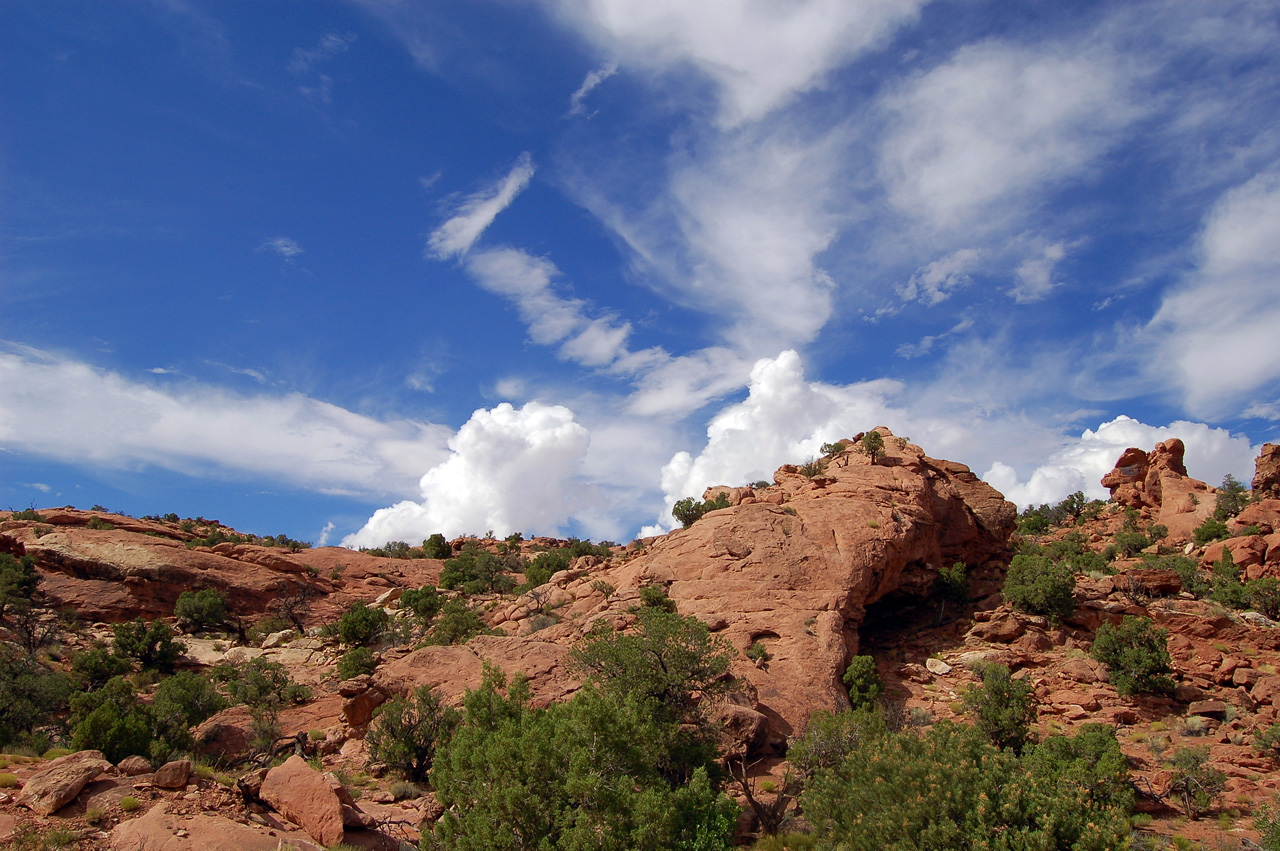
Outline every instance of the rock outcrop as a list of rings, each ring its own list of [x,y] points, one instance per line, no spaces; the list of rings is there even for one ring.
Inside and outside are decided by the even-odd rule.
[[[1113,470],[1102,478],[1101,484],[1109,489],[1113,500],[1123,506],[1139,510],[1146,509],[1154,522],[1168,527],[1170,541],[1185,541],[1190,539],[1192,531],[1214,512],[1214,490],[1203,482],[1190,478],[1184,463],[1185,446],[1179,438],[1159,442],[1150,454],[1139,448],[1128,448],[1122,453]]]
[[[1260,454],[1255,463],[1256,467],[1255,475],[1252,481],[1253,499],[1267,498],[1280,499],[1280,444],[1268,443],[1262,447]]]

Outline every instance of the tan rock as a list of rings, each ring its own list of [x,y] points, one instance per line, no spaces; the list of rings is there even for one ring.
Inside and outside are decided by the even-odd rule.
[[[184,788],[187,784],[190,777],[192,765],[190,760],[183,759],[166,763],[156,771],[152,781],[153,785],[161,788],[176,789]]]
[[[126,776],[131,777],[149,773],[151,772],[151,766],[147,759],[140,756],[135,755],[127,757],[117,764],[117,770]]]
[[[160,802],[141,816],[121,823],[111,832],[108,847],[113,851],[275,851],[287,847],[302,851],[322,851],[321,847],[307,840],[306,834],[296,831],[243,824],[219,815],[204,813],[178,815],[168,813],[166,804]]]
[[[311,768],[304,759],[295,755],[289,758],[285,763],[270,770],[259,791],[259,797],[285,818],[301,827],[315,840],[326,847],[344,841],[344,825],[341,801],[323,775]]]
[[[30,809],[39,815],[47,816],[74,800],[87,783],[112,767],[100,751],[80,751],[53,760],[27,778],[21,793],[17,796],[17,803]]]

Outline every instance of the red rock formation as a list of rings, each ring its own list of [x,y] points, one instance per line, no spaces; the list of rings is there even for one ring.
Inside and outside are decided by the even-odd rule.
[[[1173,438],[1157,444],[1151,454],[1137,448],[1126,449],[1117,461],[1114,469],[1102,478],[1101,484],[1110,489],[1112,499],[1126,507],[1146,511],[1152,522],[1168,527],[1170,541],[1185,541],[1190,539],[1192,531],[1213,513],[1214,505],[1213,490],[1204,483],[1189,477],[1183,462],[1185,447],[1181,439]]]
[[[1256,471],[1252,483],[1254,500],[1266,497],[1280,499],[1280,444],[1268,443],[1263,446],[1259,456],[1256,460]]]

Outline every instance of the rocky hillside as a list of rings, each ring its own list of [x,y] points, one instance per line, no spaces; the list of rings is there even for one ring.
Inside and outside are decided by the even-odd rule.
[[[52,643],[39,651],[50,667],[63,667],[112,638],[112,626],[138,617],[171,623],[182,592],[216,591],[230,613],[220,626],[186,636],[177,668],[207,673],[277,662],[311,694],[281,703],[277,720],[287,764],[253,773],[243,761],[262,749],[251,703],[223,709],[194,727],[197,765],[178,785],[169,766],[112,764],[96,753],[70,755],[50,763],[18,755],[6,758],[19,793],[0,803],[0,834],[66,830],[82,847],[155,848],[270,847],[346,841],[376,848],[413,840],[441,811],[429,791],[392,789],[394,777],[369,756],[365,735],[381,704],[426,685],[454,705],[482,682],[486,664],[527,677],[535,705],[564,701],[581,686],[568,652],[602,623],[626,631],[655,598],[702,622],[733,651],[724,696],[713,712],[723,725],[722,748],[751,766],[750,787],[764,800],[785,787],[786,750],[816,711],[848,708],[849,696],[841,677],[854,655],[871,654],[893,705],[921,726],[960,715],[963,692],[977,683],[979,663],[999,661],[1032,686],[1042,735],[1101,720],[1115,727],[1156,833],[1198,839],[1251,837],[1249,812],[1280,788],[1265,734],[1277,720],[1276,624],[1212,569],[1228,550],[1239,572],[1237,585],[1280,576],[1280,465],[1273,445],[1259,459],[1253,502],[1221,523],[1223,540],[1204,540],[1220,493],[1186,475],[1180,442],[1126,451],[1104,481],[1114,498],[1015,533],[1017,509],[962,465],[934,459],[881,427],[881,457],[854,452],[862,436],[836,445],[824,460],[779,469],[772,484],[710,489],[689,528],[620,548],[578,547],[552,539],[448,542],[447,560],[404,545],[393,557],[242,536],[211,521],[128,517],[96,511],[44,509],[0,516],[0,551],[33,564]],[[1142,616],[1168,632],[1175,688],[1168,693],[1120,695],[1106,666],[1089,654],[1099,627]],[[1078,564],[1073,600],[1062,617],[1030,613],[1005,601],[999,591],[1011,556],[1051,551]],[[1209,762],[1227,774],[1220,823],[1178,821],[1167,757],[1186,744],[1209,745]],[[334,667],[352,655],[332,625],[357,602],[370,605],[389,619],[364,672],[341,679]],[[442,583],[447,564],[489,564],[491,573],[453,586],[431,627],[403,593]],[[948,592],[938,574],[959,563],[962,588]],[[35,793],[62,782],[53,808]],[[557,569],[547,578],[533,568],[544,558]],[[754,829],[745,809],[740,832]]]

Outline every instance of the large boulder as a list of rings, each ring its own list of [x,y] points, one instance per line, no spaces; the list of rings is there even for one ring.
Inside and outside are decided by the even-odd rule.
[[[342,801],[325,776],[313,769],[304,759],[296,755],[269,771],[258,793],[260,798],[286,819],[300,826],[315,840],[326,847],[342,843],[344,836],[344,822]]]
[[[101,752],[90,750],[69,754],[53,760],[27,779],[16,801],[41,816],[47,816],[74,800],[89,782],[112,767]]]

